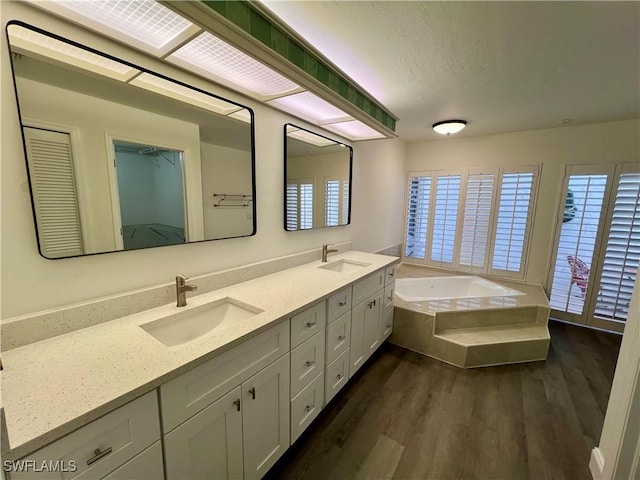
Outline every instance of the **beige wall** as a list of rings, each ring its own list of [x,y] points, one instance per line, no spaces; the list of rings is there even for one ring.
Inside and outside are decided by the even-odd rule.
[[[560,199],[565,166],[569,164],[596,164],[640,161],[640,120],[630,120],[607,123],[510,133],[490,136],[446,139],[408,145],[407,171],[465,168],[488,166],[542,165],[539,189],[526,279],[528,283],[545,285],[550,267],[556,214]]]
[[[220,238],[251,235],[253,229],[252,210],[252,204],[246,207],[214,207],[215,203],[221,199],[212,197],[214,193],[225,193],[250,195],[252,190],[251,175],[251,155],[249,151],[229,148],[211,144],[201,143],[203,205],[204,217],[204,230],[205,238]]]

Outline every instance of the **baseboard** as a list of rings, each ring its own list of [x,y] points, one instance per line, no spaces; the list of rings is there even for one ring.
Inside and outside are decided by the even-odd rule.
[[[603,475],[604,467],[604,459],[601,450],[597,447],[592,449],[590,461],[589,466],[592,476],[594,480],[605,480]]]

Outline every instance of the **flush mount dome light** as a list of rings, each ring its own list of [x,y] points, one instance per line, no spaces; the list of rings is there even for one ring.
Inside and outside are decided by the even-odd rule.
[[[438,122],[432,125],[433,130],[438,133],[444,135],[449,135],[454,134],[459,132],[466,126],[467,122],[464,120],[448,120],[444,121]]]

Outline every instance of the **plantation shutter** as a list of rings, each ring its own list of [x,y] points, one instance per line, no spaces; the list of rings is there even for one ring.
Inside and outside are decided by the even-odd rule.
[[[340,180],[325,180],[325,226],[337,226],[339,223],[339,216],[340,210],[339,206],[340,198]]]
[[[491,267],[494,272],[503,275],[507,272],[514,272],[518,277],[523,275],[525,246],[529,233],[533,211],[533,199],[534,185],[537,175],[537,170],[526,172],[503,173],[501,177],[495,233],[495,237]]]
[[[288,231],[297,230],[298,228],[298,184],[286,184],[286,228]]]
[[[436,180],[435,197],[433,217],[433,228],[430,261],[442,264],[452,264],[454,260],[457,221],[458,217],[458,206],[460,194],[461,175],[439,175]]]
[[[350,185],[349,180],[342,180],[342,195],[341,218],[341,224],[349,224],[349,201]]]
[[[424,259],[425,255],[429,217],[429,211],[431,195],[431,188],[432,180],[430,176],[412,176],[409,180],[408,209],[407,228],[405,246],[405,256],[415,258]]]
[[[300,213],[299,221],[300,229],[309,229],[313,228],[313,183],[300,183],[299,207]]]
[[[41,253],[48,258],[56,258],[80,255],[84,254],[71,147],[69,134],[25,127],[24,130],[34,206],[37,220],[37,228]]]
[[[606,247],[595,310],[595,315],[606,318],[622,321],[626,321],[633,287],[636,280],[640,257],[640,173],[622,173],[619,179]]]
[[[565,193],[570,190],[574,197],[574,216],[570,221],[562,223],[559,236],[550,297],[550,305],[552,309],[577,315],[582,315],[585,303],[596,243],[597,233],[600,223],[607,186],[608,174],[570,174]]]
[[[495,177],[494,173],[469,173],[467,180],[466,196],[462,222],[462,231],[459,260],[460,270],[483,271],[485,266],[487,248],[491,218]]]

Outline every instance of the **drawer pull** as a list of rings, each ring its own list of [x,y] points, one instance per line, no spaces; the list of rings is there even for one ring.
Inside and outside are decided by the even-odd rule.
[[[87,465],[90,465],[96,462],[106,456],[112,453],[112,449],[113,448],[109,447],[103,451],[101,452],[99,448],[95,449],[94,452],[95,455],[91,458],[87,460]]]
[[[306,367],[310,367],[314,365],[315,363],[315,361],[306,361],[305,364]]]
[[[346,337],[343,335],[337,337],[338,341],[344,341]]]
[[[316,324],[315,320],[314,322],[307,322],[306,325],[307,328],[311,328],[316,325]]]
[[[307,412],[310,412],[315,406],[316,405],[308,405],[305,407],[305,411]]]
[[[241,401],[240,399],[236,399],[233,403],[236,407],[236,411],[237,409],[238,413],[241,409]]]
[[[389,275],[389,277],[394,277],[394,272],[390,272]]]
[[[388,299],[387,300],[391,301],[394,299],[392,298],[394,297],[390,296],[386,298]]]
[[[374,299],[373,301],[368,304],[368,306],[371,310],[376,304],[376,300]]]
[[[249,394],[253,397],[251,398],[255,400],[256,396],[256,392],[255,387],[251,387],[253,388],[249,389]]]
[[[342,380],[344,377],[344,375],[342,374],[337,374],[337,378],[338,380]]]
[[[345,301],[343,302],[339,302],[338,305],[339,306],[341,307],[346,306],[347,302]]]
[[[392,324],[387,324],[386,327],[387,329],[392,327]]]

